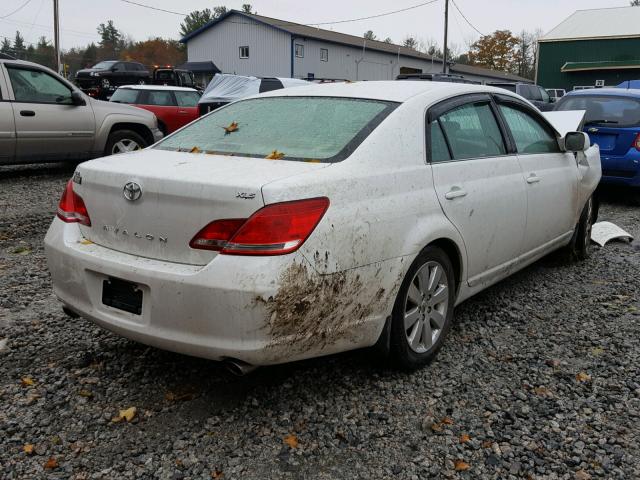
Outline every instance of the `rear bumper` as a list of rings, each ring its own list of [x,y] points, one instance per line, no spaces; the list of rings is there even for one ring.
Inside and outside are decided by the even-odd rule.
[[[625,156],[608,155],[601,152],[602,176],[601,184],[610,185],[618,185],[632,187],[640,187],[640,152],[634,149],[630,149]]]
[[[392,306],[375,298],[381,283],[351,293],[345,284],[344,300],[326,298],[326,292],[334,289],[329,280],[316,280],[313,268],[300,253],[274,257],[246,257],[219,255],[206,266],[198,266],[170,263],[125,254],[83,241],[77,224],[67,224],[55,218],[46,236],[45,246],[55,294],[66,307],[105,328],[130,339],[166,350],[216,360],[235,358],[253,365],[264,365],[288,362],[373,345],[377,340]],[[111,277],[126,280],[137,284],[143,292],[142,314],[136,315],[102,304],[103,281]],[[290,299],[292,305],[276,305],[274,299]],[[309,273],[290,280],[289,276],[303,271]],[[365,266],[357,275],[368,275],[369,269]],[[325,310],[326,316],[318,317],[318,309]],[[341,273],[339,280],[344,285],[345,274]],[[315,305],[321,301],[328,302],[329,310],[326,305]],[[295,314],[298,307],[302,312],[298,319]]]

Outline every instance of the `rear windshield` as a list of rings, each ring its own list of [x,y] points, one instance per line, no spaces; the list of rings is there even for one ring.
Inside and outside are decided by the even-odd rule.
[[[629,98],[610,96],[586,95],[577,95],[573,96],[565,96],[557,105],[556,110],[564,111],[573,110],[586,110],[585,124],[593,124],[623,126],[635,126],[640,124],[640,102]]]
[[[346,98],[320,97],[272,97],[245,100],[234,103],[217,110],[161,141],[155,148],[174,151],[190,151],[265,158],[273,158],[293,160],[315,160],[325,162],[343,161],[399,104],[391,102]]]
[[[110,99],[111,102],[131,104],[136,103],[139,91],[131,89],[119,88],[113,94]]]

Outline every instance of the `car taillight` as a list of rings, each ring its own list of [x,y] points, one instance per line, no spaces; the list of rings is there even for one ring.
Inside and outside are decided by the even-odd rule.
[[[80,223],[86,226],[91,226],[91,221],[87,209],[83,200],[73,189],[73,181],[69,180],[66,186],[59,203],[57,211],[57,217],[67,223]]]
[[[325,197],[278,203],[265,206],[246,219],[231,219],[219,220],[212,222],[202,229],[189,243],[192,248],[218,251],[222,254],[245,255],[280,255],[290,253],[296,250],[303,244],[313,231],[323,216],[329,206],[329,199]]]
[[[640,151],[640,133],[638,133],[635,138],[633,142],[632,147],[636,149],[638,151]]]

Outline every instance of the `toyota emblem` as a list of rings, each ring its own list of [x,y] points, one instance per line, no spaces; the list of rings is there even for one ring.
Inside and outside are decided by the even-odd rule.
[[[142,190],[139,184],[133,182],[129,182],[124,185],[123,192],[124,198],[129,201],[135,201],[141,198],[142,194]]]

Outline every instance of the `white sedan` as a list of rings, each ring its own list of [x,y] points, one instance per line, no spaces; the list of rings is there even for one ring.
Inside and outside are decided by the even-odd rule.
[[[233,103],[206,116],[143,151],[94,160],[79,165],[65,190],[45,242],[55,292],[68,314],[81,316],[125,337],[168,350],[223,361],[237,371],[376,345],[402,367],[417,368],[435,357],[451,327],[454,306],[554,250],[564,247],[577,259],[588,256],[591,225],[598,212],[593,194],[601,175],[599,151],[582,132],[561,133],[523,98],[501,89],[471,85],[425,82],[367,82],[311,86],[271,92]]]

